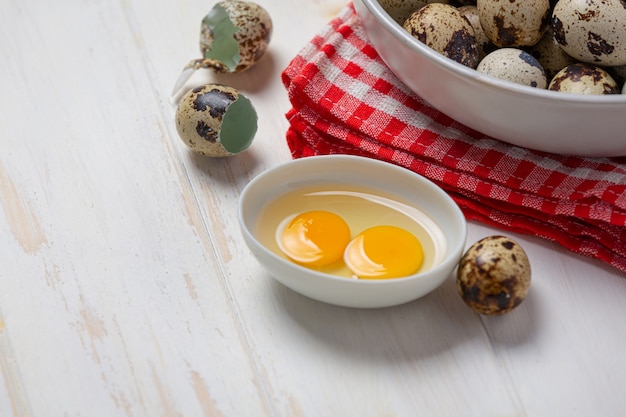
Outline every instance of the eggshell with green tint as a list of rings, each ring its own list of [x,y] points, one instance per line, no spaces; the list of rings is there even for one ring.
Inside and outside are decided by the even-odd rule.
[[[263,56],[269,45],[271,38],[273,27],[272,21],[267,11],[262,7],[254,2],[238,0],[227,0],[216,3],[209,13],[202,19],[200,39],[200,48],[203,58],[197,61],[195,65],[200,67],[211,68],[218,72],[241,72],[251,67]]]
[[[214,157],[224,157],[237,154],[245,150],[251,145],[257,130],[258,116],[250,100],[233,87],[217,84],[207,84],[188,91],[180,100],[175,117],[177,131],[182,141],[192,150],[202,155]]]

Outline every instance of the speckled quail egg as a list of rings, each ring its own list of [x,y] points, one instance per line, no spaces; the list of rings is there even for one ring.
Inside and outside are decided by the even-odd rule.
[[[556,74],[549,84],[548,89],[555,91],[579,94],[592,95],[619,94],[619,89],[618,85],[608,72],[603,69],[591,64],[585,63],[575,63],[564,68]]]
[[[551,24],[557,40],[563,50],[578,60],[592,64],[613,66],[626,64],[626,2],[622,0],[559,0],[553,9]]]
[[[230,156],[242,152],[251,145],[257,130],[257,114],[250,101],[235,89],[228,86],[217,84],[207,84],[188,91],[180,100],[175,117],[177,132],[184,143],[192,150],[202,155],[216,157]]]
[[[381,6],[398,24],[402,25],[411,14],[412,13],[429,3],[449,3],[449,0],[379,0],[378,2]]]
[[[550,21],[550,0],[477,0],[477,6],[481,23],[486,34],[493,43],[500,47],[516,47],[533,45],[540,40]]]
[[[403,25],[404,29],[414,37],[434,50],[455,61],[471,68],[476,68],[479,61],[477,42],[471,25],[458,9],[447,4],[437,3],[431,3],[412,13]]]
[[[510,312],[524,301],[528,293],[531,282],[531,267],[526,253],[518,243],[506,236],[491,236],[482,239],[470,246],[461,259],[457,271],[456,285],[459,294],[467,305],[475,312],[485,315],[498,315]]]
[[[546,74],[538,60],[527,52],[517,48],[502,48],[494,51],[487,55],[478,65],[477,71],[496,78],[509,81],[520,84],[538,88],[545,89],[547,84]]]
[[[461,13],[469,22],[474,30],[474,34],[476,38],[479,56],[479,61],[483,59],[487,54],[497,49],[497,48],[486,35],[482,27],[478,14],[478,10],[476,5],[466,5],[458,7],[458,9]]]
[[[527,48],[526,50],[538,60],[545,72],[547,80],[551,80],[558,71],[569,65],[577,62],[574,58],[567,54],[559,45],[550,26],[549,26],[540,41],[534,45]]]

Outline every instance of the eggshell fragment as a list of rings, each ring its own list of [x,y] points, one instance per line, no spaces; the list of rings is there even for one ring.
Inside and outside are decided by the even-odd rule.
[[[531,268],[527,255],[518,243],[507,237],[501,236],[491,236],[480,240],[472,245],[464,254],[458,266],[456,282],[458,293],[466,304],[475,312],[485,315],[498,315],[510,312],[524,301],[528,293],[531,281]]]
[[[198,69],[210,69],[218,73],[238,73],[249,69],[259,61],[268,48],[273,30],[272,20],[266,10],[254,2],[241,0],[225,0],[215,4],[211,10],[203,19],[201,25],[200,42],[201,58],[192,59],[182,70],[174,85],[170,98],[171,103],[177,102],[179,95],[185,84]]]
[[[272,21],[267,11],[262,7],[254,2],[239,0],[226,0],[218,3],[214,6],[210,13],[205,16],[201,23],[200,49],[204,60],[199,60],[199,65],[212,68],[218,72],[240,72],[246,70],[255,64],[264,54],[270,43],[273,27]]]
[[[402,26],[405,30],[418,40],[443,55],[457,62],[475,69],[479,61],[477,42],[471,25],[458,9],[447,4],[431,3],[412,13]]]
[[[190,149],[205,156],[220,157],[230,156],[242,152],[250,146],[257,130],[257,114],[249,100],[232,87],[216,84],[208,84],[189,91],[181,98],[175,115],[177,131],[181,139]]]

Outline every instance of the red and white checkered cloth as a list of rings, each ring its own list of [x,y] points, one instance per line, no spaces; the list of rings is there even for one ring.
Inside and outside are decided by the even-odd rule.
[[[384,64],[368,41],[358,17],[351,3],[299,52],[282,74],[293,108],[286,114],[290,124],[287,134],[287,143],[294,158],[325,154],[354,154],[385,160],[410,169],[434,181],[452,196],[470,220],[476,220],[507,230],[539,236],[556,242],[577,253],[602,260],[622,271],[626,271],[626,158],[581,158],[538,152],[510,145],[483,135],[459,123],[431,107],[402,84]]]

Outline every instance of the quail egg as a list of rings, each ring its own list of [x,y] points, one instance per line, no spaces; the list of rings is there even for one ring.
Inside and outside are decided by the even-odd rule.
[[[497,49],[497,48],[486,35],[479,20],[478,10],[476,5],[465,5],[458,8],[461,13],[469,22],[474,30],[474,34],[476,38],[479,56],[479,61],[483,59],[487,54]]]
[[[563,50],[579,61],[599,65],[613,66],[626,64],[626,3],[622,0],[559,0],[553,10],[551,23],[556,39]]]
[[[577,62],[574,58],[567,54],[559,45],[550,26],[549,26],[540,41],[526,50],[538,60],[545,72],[547,80],[551,80],[558,71],[569,65]]]
[[[477,0],[477,5],[480,21],[486,34],[493,43],[500,47],[516,47],[533,45],[538,42],[549,24],[550,10],[550,0]]]
[[[434,50],[455,61],[471,68],[476,68],[479,61],[477,42],[471,25],[458,9],[448,4],[436,3],[430,3],[411,14],[402,27],[414,37]]]
[[[500,236],[491,236],[482,239],[470,246],[461,259],[457,271],[456,284],[458,293],[466,304],[475,312],[485,315],[498,315],[510,312],[524,301],[528,293],[531,282],[531,267],[526,253],[518,243],[508,237]]]
[[[575,63],[564,68],[556,74],[549,84],[548,89],[555,91],[579,94],[592,95],[619,94],[619,89],[618,85],[608,72],[603,69],[588,63]]]
[[[429,3],[449,3],[449,0],[379,0],[378,2],[389,15],[401,26],[412,13]]]
[[[505,80],[524,85],[545,89],[547,84],[547,81],[544,70],[538,60],[529,53],[517,48],[502,48],[494,51],[487,55],[478,65],[477,71],[496,78]]]
[[[207,84],[188,91],[181,99],[178,105],[175,117],[177,132],[184,143],[192,150],[202,155],[216,157],[230,156],[242,152],[250,146],[257,131],[257,114],[249,99],[242,95],[234,88],[218,84]]]

